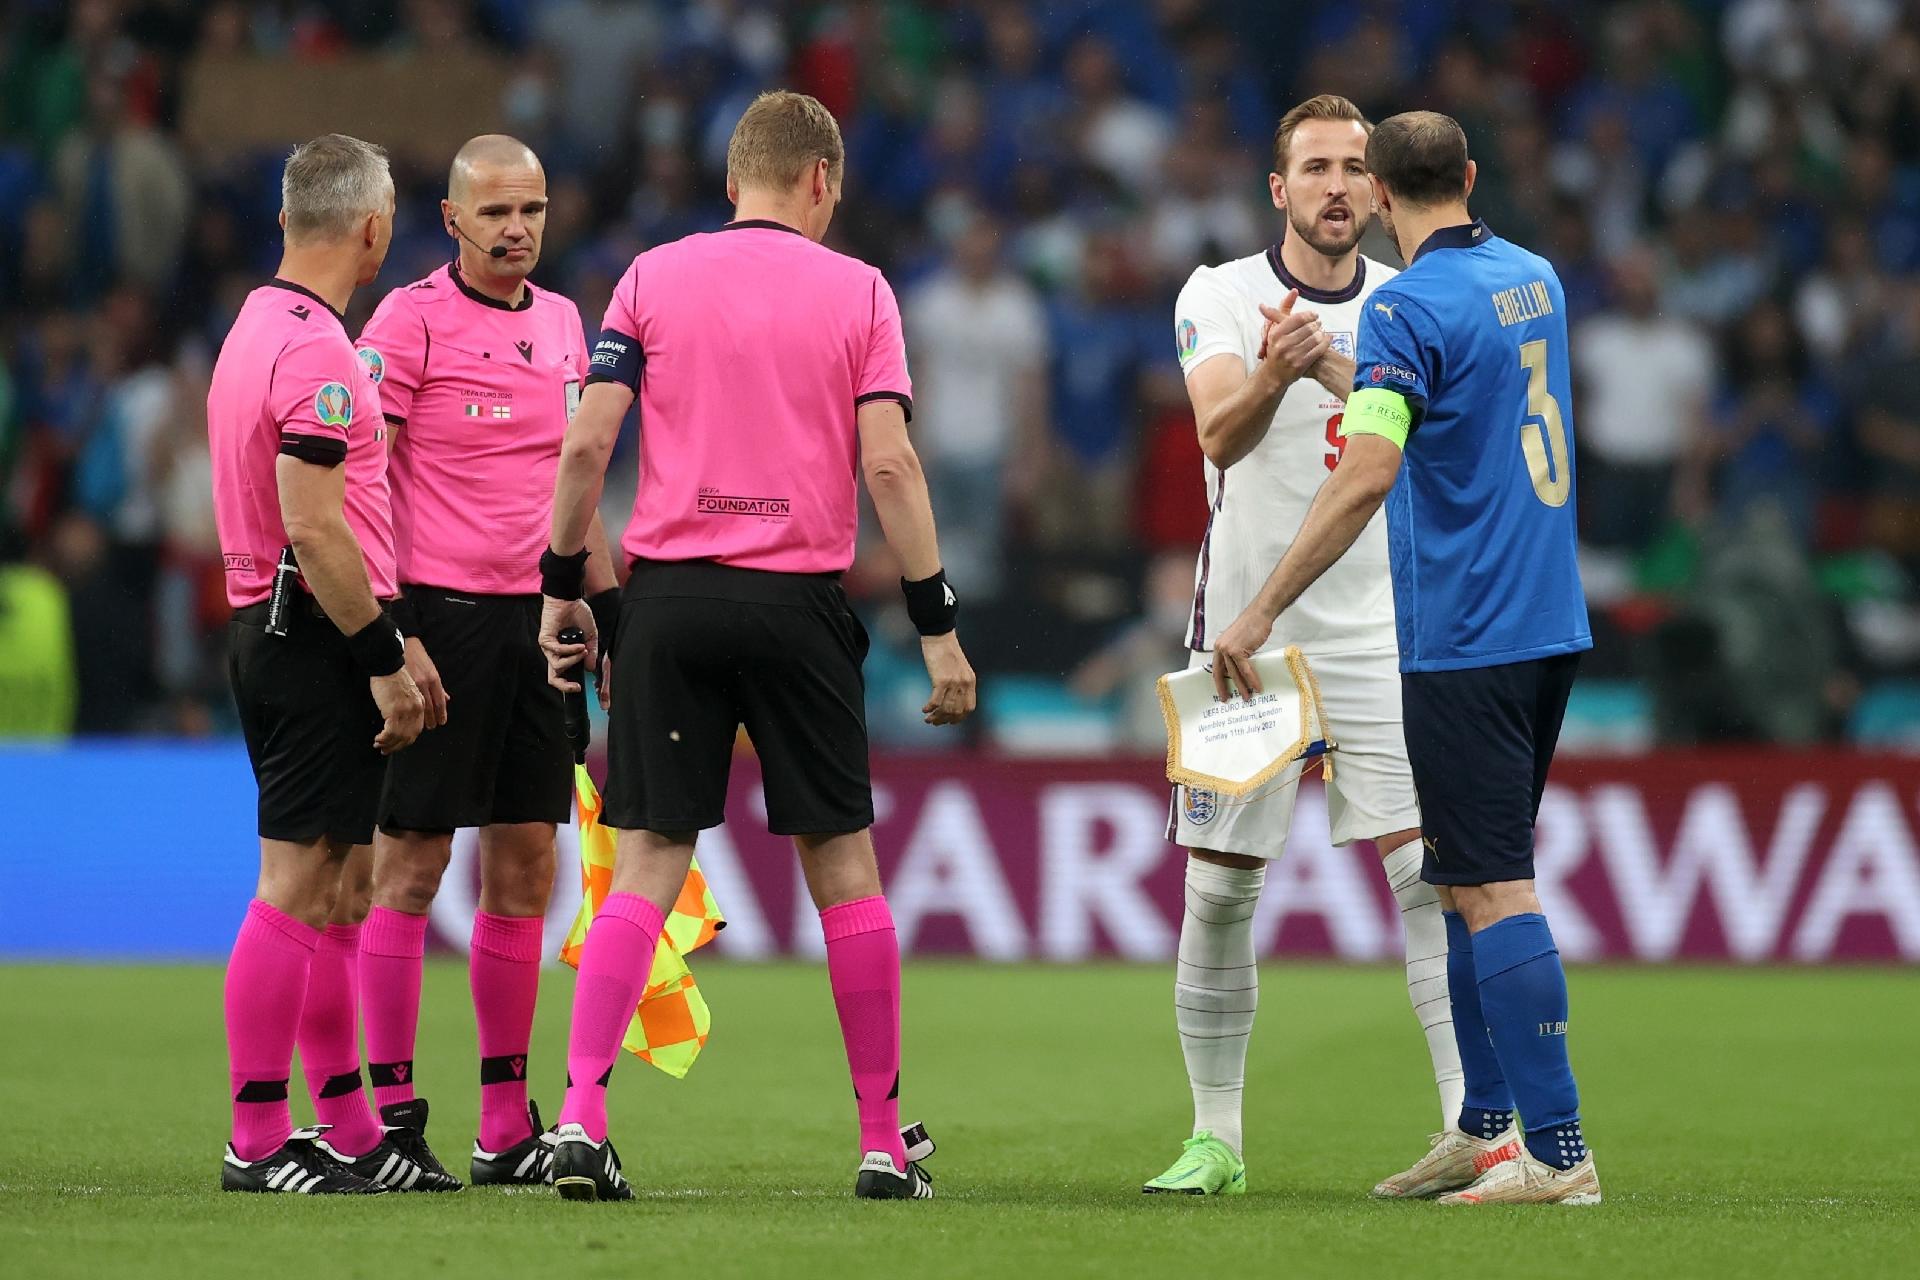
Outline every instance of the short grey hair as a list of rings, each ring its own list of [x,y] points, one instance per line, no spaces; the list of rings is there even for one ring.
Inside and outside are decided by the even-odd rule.
[[[368,214],[385,212],[393,187],[385,148],[336,132],[324,135],[295,147],[285,165],[282,181],[282,203],[287,237],[293,241],[330,240],[349,234]]]

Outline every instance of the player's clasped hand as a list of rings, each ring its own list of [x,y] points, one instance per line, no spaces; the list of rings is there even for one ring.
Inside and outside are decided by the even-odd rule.
[[[564,678],[563,673],[598,651],[598,632],[590,609],[583,600],[563,600],[543,596],[539,644],[547,659],[549,668],[548,683],[566,693],[578,692],[582,686]],[[559,639],[559,633],[570,626],[579,627],[584,634],[584,643],[564,644]]]
[[[1272,632],[1273,622],[1250,608],[1241,614],[1215,642],[1212,672],[1217,697],[1223,702],[1228,700],[1236,688],[1242,696],[1250,699],[1263,691],[1252,658],[1266,644]]]
[[[925,723],[936,726],[958,723],[974,711],[977,704],[977,678],[959,644],[956,632],[936,636],[923,636],[921,640],[923,655],[932,685],[931,697],[922,710]]]
[[[1324,330],[1317,315],[1310,311],[1294,311],[1300,292],[1293,288],[1277,309],[1263,304],[1260,309],[1266,323],[1259,352],[1261,373],[1278,389],[1283,389],[1306,374],[1331,347],[1331,335]]]
[[[431,729],[447,724],[449,697],[436,666],[418,637],[408,637],[405,641],[405,670],[413,680],[425,702],[424,729]]]
[[[391,755],[411,744],[423,730],[427,711],[427,701],[404,666],[391,674],[370,678],[370,690],[383,720],[383,726],[374,741],[374,747],[384,755]]]

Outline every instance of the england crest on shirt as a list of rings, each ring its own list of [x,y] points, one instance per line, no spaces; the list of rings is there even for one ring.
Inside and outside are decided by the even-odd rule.
[[[1356,346],[1356,336],[1354,332],[1348,331],[1329,331],[1331,352],[1350,359],[1354,357]]]

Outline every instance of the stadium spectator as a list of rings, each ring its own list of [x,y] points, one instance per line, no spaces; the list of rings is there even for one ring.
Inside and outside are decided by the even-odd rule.
[[[1869,463],[1868,527],[1873,541],[1905,560],[1910,569],[1920,572],[1920,286],[1907,284],[1888,318],[1886,350],[1862,381],[1864,392],[1858,442]]]
[[[52,170],[70,240],[69,277],[74,297],[88,302],[121,278],[154,290],[170,284],[179,262],[192,206],[192,181],[175,147],[135,111],[125,78],[106,68],[95,68],[87,78],[87,119],[62,139]]]
[[[1067,111],[1069,131],[1083,160],[1131,193],[1143,193],[1158,179],[1160,163],[1174,137],[1170,122],[1162,111],[1127,92],[1113,48],[1099,36],[1087,35],[1075,42],[1066,55],[1063,72],[1071,98]]]
[[[1715,363],[1710,344],[1697,326],[1659,311],[1655,259],[1645,250],[1630,254],[1615,268],[1616,307],[1580,324],[1572,341],[1572,359],[1584,396],[1576,416],[1581,444],[1580,507],[1587,540],[1602,546],[1639,550],[1650,542],[1672,514],[1677,465],[1700,445],[1705,409],[1715,381]]]
[[[1009,500],[1030,495],[1041,464],[1046,426],[1046,370],[1050,351],[1046,315],[1034,290],[1002,264],[1000,227],[990,216],[975,213],[954,243],[952,262],[909,293],[902,309],[905,328],[916,371],[916,415],[934,508],[943,514],[943,559],[956,579],[974,585],[983,599],[999,592]]]
[[[1803,547],[1811,546],[1822,457],[1837,412],[1834,398],[1809,371],[1807,356],[1784,306],[1768,301],[1749,315],[1734,335],[1725,365],[1725,385],[1720,393],[1712,431],[1703,441],[1703,457],[1713,469],[1714,507],[1723,526],[1739,528],[1752,508],[1775,508],[1787,533]]]

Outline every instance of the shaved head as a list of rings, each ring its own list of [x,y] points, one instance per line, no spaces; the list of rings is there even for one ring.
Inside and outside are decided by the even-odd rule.
[[[458,152],[450,165],[447,197],[442,202],[442,218],[449,236],[457,241],[461,277],[477,288],[500,294],[501,300],[516,304],[525,298],[523,282],[538,262],[548,202],[546,175],[537,156],[525,143],[505,134],[485,134],[470,139]]]
[[[450,167],[447,198],[457,203],[467,203],[478,170],[504,171],[527,170],[544,174],[540,162],[531,148],[516,138],[502,134],[483,134],[471,139],[460,148]]]

